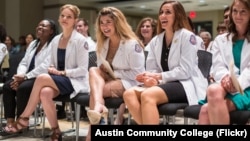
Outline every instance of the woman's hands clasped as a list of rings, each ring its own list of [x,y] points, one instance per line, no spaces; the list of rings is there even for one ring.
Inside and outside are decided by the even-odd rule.
[[[139,82],[144,83],[145,88],[146,87],[149,87],[157,85],[159,82],[158,77],[157,79],[157,74],[148,72],[143,72],[145,73],[142,73],[136,76],[136,80]]]
[[[224,89],[225,91],[229,93],[233,93],[237,92],[237,91],[232,82],[232,80],[229,74],[227,74],[227,75],[223,77],[221,81],[221,85]]]

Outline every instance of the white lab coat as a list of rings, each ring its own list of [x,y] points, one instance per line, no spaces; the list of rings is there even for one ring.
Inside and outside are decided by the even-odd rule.
[[[89,46],[89,51],[88,49],[89,52],[96,51],[96,42],[92,40],[92,38],[91,37],[87,37],[87,41]]]
[[[35,58],[35,60],[34,69],[27,73],[28,70],[32,59],[36,51],[36,49],[39,45],[39,43],[35,46],[37,40],[35,40],[31,42],[27,49],[25,53],[25,55],[20,62],[17,69],[17,74],[26,74],[27,78],[32,78],[36,77],[40,74],[43,73],[47,73],[48,71],[49,64],[48,63],[50,57],[49,53],[50,55],[51,50],[51,46],[47,45],[47,43],[45,44],[44,45],[40,51],[37,54]]]
[[[65,59],[65,67],[66,75],[70,80],[74,89],[74,91],[70,96],[70,98],[72,98],[78,94],[80,92],[89,92],[89,88],[88,69],[88,64],[89,60],[88,53],[88,44],[85,37],[79,33],[75,30],[73,30],[73,31],[67,45]],[[51,60],[50,65],[54,65],[57,69],[58,68],[57,63],[57,52],[59,45],[59,41],[61,38],[62,34],[58,34],[51,42]]]
[[[8,51],[6,45],[2,43],[0,43],[0,65],[2,63],[4,58],[8,53]]]
[[[232,49],[233,45],[232,40],[232,33],[227,40],[227,37],[226,37],[228,33],[223,33],[225,34],[219,35],[217,36],[214,41],[213,46],[213,69],[214,79],[219,82],[226,74],[229,74],[229,69],[230,61],[234,60],[233,59]],[[238,76],[238,80],[243,90],[250,86],[250,43],[245,39],[242,50],[241,54],[241,58],[240,69],[239,69],[235,66],[234,68],[236,76]],[[240,75],[238,75],[240,70]]]
[[[149,44],[150,48],[146,63],[147,71],[153,72],[157,72],[162,74],[162,82],[160,83],[165,83],[173,81],[180,81],[184,88],[187,96],[188,103],[191,105],[197,104],[199,100],[205,99],[205,92],[208,84],[207,81],[202,74],[198,67],[197,58],[197,42],[194,34],[186,29],[180,29],[174,33],[174,34],[169,54],[168,65],[170,70],[164,73],[161,66],[161,61],[162,45],[163,39],[165,32],[162,33],[153,38]]]
[[[112,64],[113,69],[116,77],[121,79],[122,82],[125,89],[127,89],[140,83],[135,80],[137,74],[141,73],[145,71],[145,58],[143,49],[136,40],[130,40],[121,40],[119,44],[119,47],[113,59]],[[102,49],[101,54],[105,59],[106,57],[108,52],[109,44],[109,39],[107,39],[104,44]],[[99,66],[102,64],[98,56],[97,61],[97,65]]]

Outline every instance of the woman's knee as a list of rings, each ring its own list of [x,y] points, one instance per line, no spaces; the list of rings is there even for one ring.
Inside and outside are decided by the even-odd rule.
[[[208,101],[220,101],[224,100],[225,94],[224,90],[221,86],[220,84],[214,84],[210,85],[207,89],[207,97]]]
[[[208,114],[208,109],[207,104],[203,105],[202,104],[199,114],[201,116],[207,116]]]
[[[140,97],[141,99],[141,103],[156,103],[155,95],[154,97],[151,92],[146,90],[142,92]]]
[[[123,94],[123,98],[125,102],[128,102],[134,98],[134,90],[130,89],[126,90]]]
[[[41,74],[36,77],[36,81],[47,82],[48,79],[50,79],[52,78],[48,75],[50,74]]]
[[[51,99],[53,99],[54,95],[53,97],[54,91],[52,88],[48,87],[45,87],[41,89],[40,93],[40,97],[41,101]]]

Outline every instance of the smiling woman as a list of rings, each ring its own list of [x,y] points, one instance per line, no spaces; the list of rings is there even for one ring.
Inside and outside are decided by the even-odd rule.
[[[97,67],[91,67],[89,70],[90,96],[90,109],[87,113],[91,124],[107,124],[107,116],[108,112],[104,102],[104,98],[111,97],[122,97],[124,91],[129,88],[139,83],[134,80],[137,74],[142,72],[145,70],[144,65],[145,61],[143,49],[143,45],[132,30],[125,17],[123,13],[118,9],[114,7],[104,7],[99,11],[98,16],[96,20],[96,28],[97,50]],[[91,134],[89,126],[89,131],[87,136],[86,141],[90,141]],[[109,73],[111,68],[114,73],[115,78]],[[105,67],[107,66],[112,66],[109,68]]]

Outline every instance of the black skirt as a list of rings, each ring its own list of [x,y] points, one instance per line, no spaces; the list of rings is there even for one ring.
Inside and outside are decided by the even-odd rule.
[[[74,90],[74,89],[71,82],[69,78],[64,76],[58,75],[51,75],[52,80],[53,79],[57,86],[60,92],[60,95],[70,95]]]

